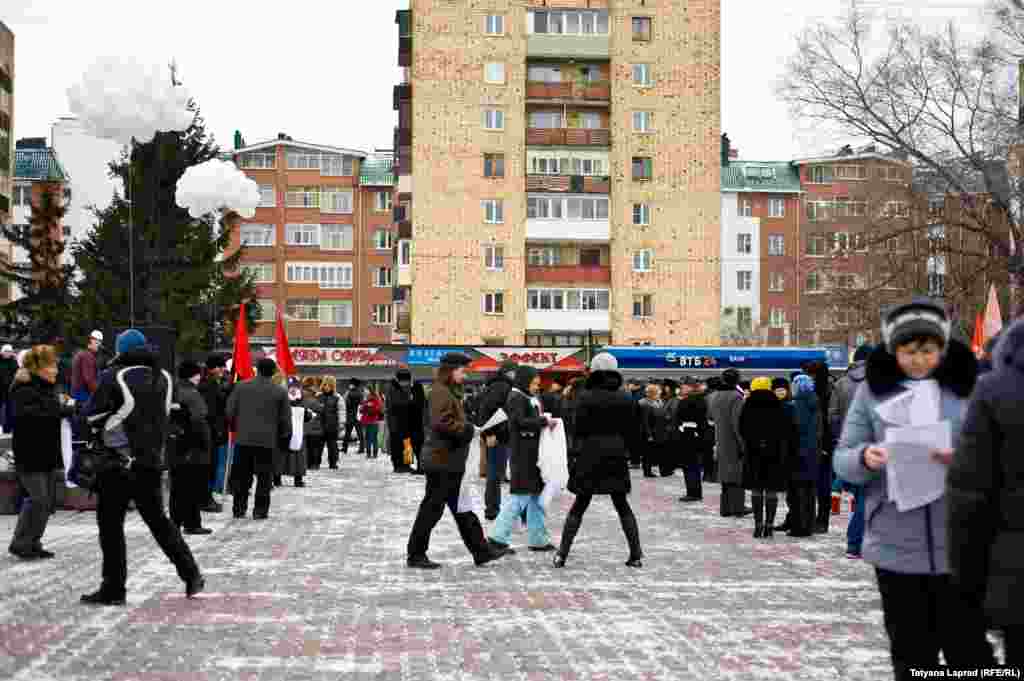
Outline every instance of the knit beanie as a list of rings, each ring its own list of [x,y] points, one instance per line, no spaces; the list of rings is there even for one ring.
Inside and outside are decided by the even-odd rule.
[[[144,335],[139,331],[135,329],[128,329],[117,336],[115,344],[115,350],[118,355],[123,354],[144,347],[147,341]]]
[[[606,352],[601,352],[592,359],[590,367],[591,371],[618,371],[618,363],[616,358],[612,355]]]
[[[815,393],[815,383],[813,378],[805,374],[800,374],[793,380],[792,387],[793,396],[799,396],[808,393]]]
[[[761,391],[759,390],[769,391],[773,390],[771,378],[766,377],[758,377],[751,382],[751,391]]]
[[[891,310],[885,317],[882,327],[882,333],[886,348],[894,356],[898,347],[914,337],[926,336],[940,341],[944,347],[948,345],[951,332],[951,325],[945,311],[942,306],[928,299],[920,298]]]

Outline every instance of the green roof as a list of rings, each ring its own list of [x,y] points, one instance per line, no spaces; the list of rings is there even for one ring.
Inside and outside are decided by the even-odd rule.
[[[14,177],[18,179],[28,179],[42,181],[65,182],[69,180],[68,174],[60,163],[52,149],[48,148],[41,149],[16,149],[15,156],[15,162]]]
[[[397,183],[393,170],[393,164],[394,162],[392,158],[387,158],[383,159],[367,159],[362,161],[360,168],[360,185],[383,186],[393,186]]]
[[[721,169],[721,192],[798,193],[801,189],[799,171],[797,167],[788,162],[731,161]],[[765,174],[759,169],[769,169],[775,171]]]

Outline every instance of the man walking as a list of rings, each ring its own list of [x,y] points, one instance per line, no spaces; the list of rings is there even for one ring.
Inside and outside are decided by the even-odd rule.
[[[277,367],[273,359],[265,358],[258,361],[258,377],[235,385],[227,405],[227,421],[235,425],[236,441],[233,472],[233,508],[234,518],[245,518],[254,475],[256,480],[253,519],[263,520],[268,518],[274,469],[274,454],[277,447],[287,449],[292,433],[291,409],[286,389],[271,383]]]
[[[508,450],[509,434],[507,423],[502,423],[482,433],[486,447],[486,458],[485,519],[492,521],[497,518],[501,507],[501,483],[505,475],[509,454]],[[478,404],[476,426],[483,427],[499,409],[504,409],[507,403],[509,394],[513,386],[518,365],[512,361],[506,360],[500,367],[497,375],[489,380]]]

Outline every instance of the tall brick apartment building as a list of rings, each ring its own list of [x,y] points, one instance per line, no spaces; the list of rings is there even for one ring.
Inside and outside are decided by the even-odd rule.
[[[14,116],[14,58],[15,38],[13,32],[0,20],[0,222],[6,223],[10,220],[13,198],[14,142],[13,128]],[[10,243],[0,237],[0,257],[9,262],[12,256]],[[9,287],[3,285],[0,289],[0,305],[10,302]]]
[[[283,310],[290,342],[321,345],[377,344],[390,343],[394,318],[392,302],[393,268],[392,202],[394,183],[390,153],[373,159],[361,151],[295,141],[283,133],[277,139],[238,148],[232,154],[237,165],[260,185],[261,202],[253,219],[242,221],[229,252],[237,249],[239,241],[247,246],[241,266],[255,274],[262,319],[251,332],[255,342],[272,342],[277,309]]]
[[[399,12],[400,65],[407,67],[407,81],[396,88],[398,174],[400,330],[408,329],[410,343],[575,346],[593,343],[680,345],[717,343],[719,330],[719,66],[720,0],[689,2],[686,8],[640,0],[493,0],[487,3],[411,0],[411,10]]]

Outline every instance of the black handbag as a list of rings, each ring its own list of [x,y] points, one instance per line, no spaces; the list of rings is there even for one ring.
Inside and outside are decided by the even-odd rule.
[[[97,438],[89,441],[79,442],[73,445],[72,461],[70,469],[67,474],[67,479],[76,485],[91,492],[97,491],[101,477],[110,472],[117,470],[129,471],[133,461],[132,457],[121,454],[103,445]]]

